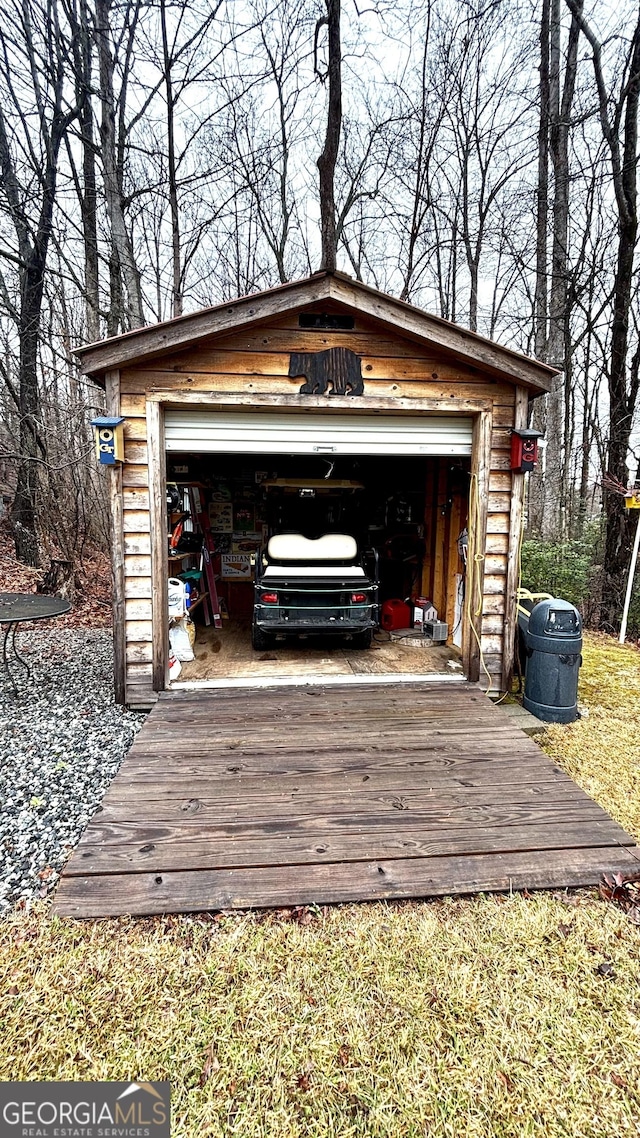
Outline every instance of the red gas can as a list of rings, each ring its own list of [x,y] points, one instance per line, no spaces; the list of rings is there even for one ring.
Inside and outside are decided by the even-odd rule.
[[[393,598],[384,601],[382,605],[381,626],[388,631],[410,628],[412,615],[410,606],[400,599]]]

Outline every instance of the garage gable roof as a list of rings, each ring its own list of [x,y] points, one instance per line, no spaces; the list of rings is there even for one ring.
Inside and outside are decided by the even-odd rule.
[[[83,373],[100,379],[106,371],[142,362],[191,346],[202,339],[228,333],[319,302],[334,302],[352,313],[367,317],[427,347],[442,349],[468,364],[478,367],[511,382],[523,385],[538,393],[549,391],[555,369],[486,338],[363,284],[340,272],[320,272],[308,278],[280,286],[164,322],[136,329],[122,335],[76,349]]]

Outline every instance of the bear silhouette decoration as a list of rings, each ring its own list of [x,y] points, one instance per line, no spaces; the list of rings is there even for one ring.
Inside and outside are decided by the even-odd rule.
[[[319,352],[295,352],[290,355],[289,377],[306,376],[306,382],[300,387],[300,394],[329,395],[363,395],[364,385],[361,373],[361,358],[349,349],[339,347],[335,347]]]

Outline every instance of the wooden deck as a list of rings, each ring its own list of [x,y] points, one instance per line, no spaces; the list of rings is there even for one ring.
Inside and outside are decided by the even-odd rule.
[[[631,839],[481,692],[469,684],[410,684],[226,690],[165,693],[152,711],[63,874],[54,903],[58,915],[90,917],[428,896],[489,890],[571,886],[596,883],[602,873],[638,867]]]

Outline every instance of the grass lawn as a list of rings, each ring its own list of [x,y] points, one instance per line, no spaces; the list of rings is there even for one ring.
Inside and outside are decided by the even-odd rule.
[[[0,924],[0,1079],[170,1079],[176,1136],[236,1135],[248,1138],[308,1136],[419,1136],[620,1138],[640,1135],[640,928],[591,889],[567,894],[537,894],[338,907],[316,912],[181,917],[77,923],[51,919],[43,903]],[[590,714],[574,726],[550,729],[544,748],[626,828],[640,837],[640,653],[603,637],[589,637],[580,695]]]

